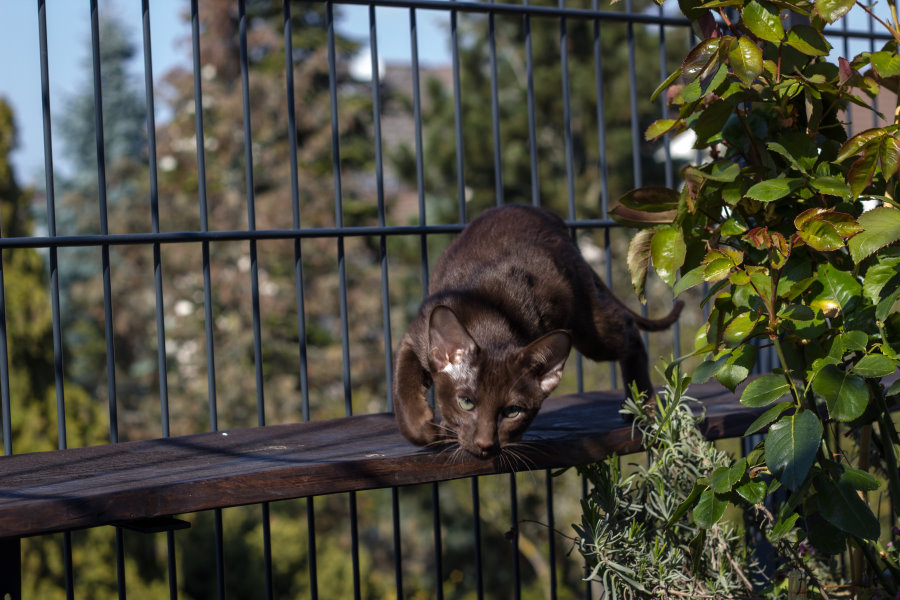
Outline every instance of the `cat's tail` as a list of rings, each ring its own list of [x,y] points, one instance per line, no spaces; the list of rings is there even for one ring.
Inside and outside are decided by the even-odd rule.
[[[656,319],[651,319],[643,316],[628,309],[631,313],[635,321],[639,328],[645,331],[658,331],[663,330],[671,326],[678,318],[684,306],[684,302],[678,299],[673,306],[672,310],[664,317]]]
[[[600,292],[607,295],[615,301],[621,308],[629,313],[638,327],[642,330],[652,332],[666,329],[672,325],[678,318],[684,306],[684,302],[680,300],[676,301],[668,315],[664,317],[656,319],[650,319],[632,310],[613,294],[596,273],[592,271],[595,284]]]

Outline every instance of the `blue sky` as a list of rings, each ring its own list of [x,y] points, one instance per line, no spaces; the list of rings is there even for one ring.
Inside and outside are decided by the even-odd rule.
[[[0,95],[13,105],[18,129],[18,145],[12,157],[19,183],[43,182],[43,136],[37,6],[36,1],[6,0],[3,4],[4,33],[0,38]],[[90,6],[87,0],[47,0],[48,59],[50,79],[50,98],[52,117],[56,117],[65,105],[65,101],[90,80],[91,74],[83,67],[90,62]],[[189,25],[182,16],[189,8],[189,0],[154,0],[150,3],[153,69],[156,80],[177,64],[190,64],[190,46],[184,41],[190,34]],[[409,9],[378,8],[376,14],[379,57],[386,62],[408,62],[410,54]],[[417,18],[420,61],[424,64],[437,64],[449,62],[445,33],[447,16],[430,11],[417,11]],[[127,25],[129,34],[138,48],[142,48],[142,20],[139,0],[101,0],[99,11],[115,11]],[[367,7],[342,6],[338,27],[341,32],[361,41],[367,41],[369,30]],[[143,81],[143,55],[139,54],[135,69],[139,81]],[[57,136],[53,134],[54,162],[59,160],[61,147]],[[165,107],[157,104],[157,120],[165,120]]]

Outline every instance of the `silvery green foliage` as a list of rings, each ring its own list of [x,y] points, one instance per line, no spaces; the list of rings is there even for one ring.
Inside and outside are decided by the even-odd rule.
[[[691,410],[691,404],[698,401],[683,395],[683,381],[668,386],[658,397],[656,415],[651,415],[644,406],[629,400],[622,411],[633,419],[634,434],[642,436],[642,446],[646,453],[646,464],[641,455],[633,455],[641,464],[629,463],[625,470],[622,466],[623,458],[615,457],[579,469],[591,484],[589,494],[582,502],[583,512],[581,525],[575,525],[579,550],[591,569],[587,577],[602,585],[604,599],[683,598],[754,598],[751,581],[759,581],[761,575],[742,538],[729,523],[723,521],[706,530],[697,527],[688,513],[676,514],[677,510],[691,494],[697,480],[709,476],[716,468],[729,464],[728,456],[706,440],[696,427],[699,419]]]

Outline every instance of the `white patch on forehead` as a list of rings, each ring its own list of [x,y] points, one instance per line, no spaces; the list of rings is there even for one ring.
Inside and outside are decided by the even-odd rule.
[[[474,375],[474,371],[469,360],[466,360],[466,354],[462,349],[458,349],[450,356],[445,356],[444,360],[445,364],[439,371],[447,375],[456,381],[470,378]]]

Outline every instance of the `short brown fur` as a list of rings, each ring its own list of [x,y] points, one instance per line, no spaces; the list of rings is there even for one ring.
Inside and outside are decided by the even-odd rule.
[[[403,435],[417,445],[457,442],[461,448],[480,458],[496,456],[506,445],[518,441],[540,409],[541,404],[558,383],[572,345],[585,356],[596,361],[619,361],[626,386],[634,381],[638,389],[652,396],[647,356],[639,330],[663,330],[676,320],[683,305],[679,302],[663,319],[651,320],[634,313],[618,301],[582,257],[564,222],[551,212],[530,206],[511,205],[488,210],[471,222],[439,258],[430,281],[430,293],[400,343],[395,360],[394,395],[396,419]],[[426,393],[434,385],[439,420],[427,402]]]

